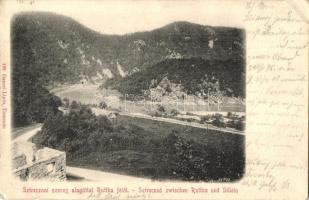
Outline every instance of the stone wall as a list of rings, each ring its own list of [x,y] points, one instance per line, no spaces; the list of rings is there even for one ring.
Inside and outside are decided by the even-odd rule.
[[[14,152],[19,154],[14,154],[13,150],[13,171],[14,175],[25,181],[28,180],[42,180],[61,181],[66,180],[66,156],[65,152],[59,151],[51,148],[35,149],[33,154],[29,153],[27,146],[27,144],[25,150],[27,154],[23,153],[23,149],[26,143],[22,143],[19,147],[18,144],[14,144],[15,148],[20,150]],[[33,143],[29,143],[28,147],[33,147]],[[31,157],[31,160],[27,158],[27,155]]]
[[[13,158],[12,162],[14,170],[15,169],[16,169],[23,166],[27,164],[26,155],[24,154],[20,154],[22,155],[19,155]]]
[[[14,174],[22,180],[42,180],[42,179],[54,181],[57,180],[66,180],[66,171],[65,166],[66,168],[66,162],[65,153],[64,153],[60,155],[59,156],[50,158],[50,159],[37,162],[36,162],[31,165],[27,165],[14,171]]]

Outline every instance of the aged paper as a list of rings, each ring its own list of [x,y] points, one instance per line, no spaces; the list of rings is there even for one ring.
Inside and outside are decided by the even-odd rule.
[[[1,93],[0,198],[5,199],[188,199],[300,199],[306,199],[308,194],[308,19],[308,2],[284,0],[203,1],[85,1],[4,0],[0,2],[0,18],[1,30],[0,37]],[[112,141],[92,150],[87,156],[80,155],[80,164],[73,158],[83,145],[71,151],[65,144],[73,145],[67,137],[67,144],[59,140],[64,146],[57,146],[51,138],[46,148],[35,148],[35,135],[40,130],[49,130],[46,124],[60,125],[65,118],[47,118],[40,122],[14,127],[12,122],[23,124],[23,115],[13,114],[13,109],[17,109],[13,95],[14,81],[32,85],[36,83],[27,75],[27,66],[44,66],[63,55],[62,62],[46,69],[39,67],[36,74],[47,73],[54,82],[46,87],[48,91],[59,96],[65,104],[65,96],[63,91],[69,88],[89,98],[93,84],[88,87],[89,77],[77,74],[79,85],[75,86],[66,82],[79,68],[59,77],[57,69],[72,63],[82,66],[101,66],[99,75],[95,74],[91,80],[96,83],[117,77],[121,80],[129,80],[134,91],[135,81],[131,76],[141,73],[141,65],[136,65],[140,60],[149,58],[145,65],[150,64],[160,54],[164,55],[162,67],[167,70],[175,62],[185,65],[190,59],[190,68],[184,72],[189,76],[202,61],[193,59],[211,60],[215,66],[245,66],[240,75],[233,71],[212,74],[212,85],[204,79],[208,89],[198,93],[192,88],[197,96],[181,93],[183,100],[175,107],[180,111],[172,117],[156,114],[149,116],[142,115],[137,109],[140,102],[147,108],[148,99],[132,101],[129,95],[123,95],[125,104],[112,109],[115,99],[96,105],[92,112],[101,114],[102,110],[113,111],[106,114],[114,130],[120,117],[144,119],[140,126],[146,134],[166,122],[178,127],[175,156],[183,149],[177,168],[171,168],[172,155],[163,162],[170,163],[156,172],[144,170],[153,167],[142,163],[147,161],[156,166],[161,164],[150,161],[160,160],[160,154],[156,152],[147,153],[130,150],[115,153]],[[195,130],[200,129],[211,130],[219,135],[230,136],[214,149],[212,139],[207,136],[201,138],[207,150],[196,151],[193,141],[180,139],[182,126],[191,127],[192,135],[198,135]],[[70,19],[63,24],[56,20],[47,25],[38,20],[30,20],[39,13],[46,18],[68,17],[88,29],[79,37],[89,38],[81,41],[70,41],[70,37],[77,38],[74,34],[67,38],[60,37],[68,34]],[[171,35],[164,35],[161,40],[157,40],[158,35],[153,36],[153,40],[138,35],[165,27],[172,27]],[[71,54],[59,54],[48,45],[44,36],[52,38],[59,52],[68,52],[73,45],[78,58],[70,60]],[[143,82],[164,87],[168,82],[170,92],[181,86],[169,83],[174,76],[166,76],[158,85],[154,79]],[[219,124],[201,122],[203,116],[195,114],[204,111],[218,117]],[[221,100],[225,97],[241,103],[230,110]],[[101,35],[114,36],[109,41],[100,43],[109,47],[95,46]],[[196,109],[189,101],[193,97],[199,96],[198,100],[206,103]],[[107,162],[96,152],[99,147],[105,149],[102,155],[107,156],[110,151],[114,153]],[[162,123],[154,128],[144,125],[150,119]],[[132,145],[142,145],[147,152],[151,143],[143,146],[137,137],[132,140]],[[97,102],[95,96],[82,103],[93,107]],[[236,127],[223,126],[225,119],[237,118],[232,124]],[[149,40],[157,47],[140,57],[142,51],[147,52]],[[105,165],[112,165],[113,159],[117,160],[121,172],[115,171],[118,165],[113,165],[109,171]],[[16,63],[26,67],[15,76]],[[92,144],[99,140],[96,135],[86,140]],[[207,153],[199,161],[191,150],[198,154]],[[169,112],[169,106],[162,105],[160,112]],[[167,179],[162,170],[173,169]],[[170,98],[161,96],[160,102],[171,102]],[[220,93],[225,84],[230,86],[226,93]],[[171,48],[162,54],[163,45]],[[156,101],[151,97],[150,111]],[[193,84],[197,72],[187,84]],[[33,169],[43,163],[45,169]],[[219,32],[227,38],[222,43]],[[140,77],[152,76],[157,70]],[[127,123],[122,134],[129,132]],[[137,38],[129,44],[130,35]],[[245,77],[243,86],[240,80],[241,74]],[[134,167],[144,172],[131,172]],[[175,39],[176,31],[183,39]],[[87,81],[87,89],[79,89]],[[30,97],[29,103],[36,101],[36,97]],[[30,37],[24,36],[32,31],[34,36]],[[40,61],[34,55],[44,55]],[[140,155],[153,157],[143,160]],[[158,92],[149,86],[149,92]],[[22,26],[29,18],[31,23]],[[30,51],[35,58],[27,57]],[[90,68],[89,74],[98,68]],[[19,150],[23,154],[14,157]],[[45,26],[45,29],[30,29]],[[118,40],[123,35],[128,39]],[[204,28],[202,33],[196,26]],[[100,158],[105,162],[94,162]],[[40,179],[44,175],[51,179]],[[132,134],[142,129],[136,128]],[[173,69],[176,75],[179,69]],[[62,110],[65,116],[67,108]],[[25,152],[31,152],[30,158]],[[213,161],[217,167],[211,167]],[[194,48],[201,44],[201,49]],[[21,85],[24,90],[29,88]],[[207,39],[202,37],[207,33]],[[98,118],[91,116],[94,121]],[[107,93],[111,91],[101,89]],[[92,38],[88,35],[97,35]],[[165,66],[164,59],[168,60]]]

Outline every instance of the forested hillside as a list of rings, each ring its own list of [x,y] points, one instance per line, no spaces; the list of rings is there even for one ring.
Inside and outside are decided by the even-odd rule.
[[[178,84],[182,86],[185,93],[196,95],[201,95],[209,92],[211,93],[222,92],[224,96],[244,97],[244,87],[245,75],[243,66],[243,62],[234,59],[226,60],[205,60],[201,58],[192,58],[188,59],[167,59],[151,67],[127,77],[120,79],[111,79],[106,82],[104,86],[106,87],[110,87],[119,91],[124,94],[142,95],[149,90],[158,86],[159,84],[162,88],[162,80],[166,80],[170,83]],[[171,88],[166,90],[172,90]]]
[[[174,22],[156,30],[134,33],[130,33],[123,35],[111,35],[101,34],[89,29],[68,17],[49,13],[44,13],[33,12],[29,13],[23,13],[14,17],[12,23],[12,34],[13,42],[18,42],[18,47],[13,49],[14,53],[13,58],[17,61],[25,56],[23,52],[27,51],[32,58],[29,67],[40,72],[39,78],[50,85],[67,82],[72,83],[77,82],[83,78],[87,78],[95,76],[99,77],[104,80],[110,78],[122,76],[126,76],[152,66],[166,59],[175,58],[202,58],[208,60],[228,60],[233,59],[237,61],[242,60],[244,55],[243,44],[243,31],[235,28],[217,27],[204,26],[187,22]],[[19,40],[15,38],[23,38]]]

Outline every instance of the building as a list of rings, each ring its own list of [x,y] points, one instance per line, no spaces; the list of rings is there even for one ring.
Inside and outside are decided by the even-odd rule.
[[[39,150],[34,143],[28,142],[23,141],[21,142],[15,142],[12,147],[13,162],[12,164],[13,170],[13,174],[18,177],[22,180],[46,180],[59,181],[66,180],[66,157],[65,152],[60,151],[53,149],[45,147]]]

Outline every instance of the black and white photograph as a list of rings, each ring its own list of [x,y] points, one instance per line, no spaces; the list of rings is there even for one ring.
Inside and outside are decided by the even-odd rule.
[[[16,13],[11,21],[12,105],[12,172],[19,180],[87,181],[128,177],[162,181],[201,182],[237,182],[245,175],[246,101],[246,32],[242,27],[216,25],[180,17],[156,21],[138,29],[133,29],[140,21],[117,24],[120,20],[110,21],[110,26],[100,26],[100,31],[72,16],[50,12],[33,11]],[[110,29],[115,26],[122,27],[122,31],[112,33]],[[95,23],[100,24],[100,17]]]
[[[302,200],[308,197],[308,59],[309,42],[308,33],[308,2],[301,0],[177,0],[69,0],[0,0],[0,199],[52,199],[157,200],[228,199],[251,200]]]

